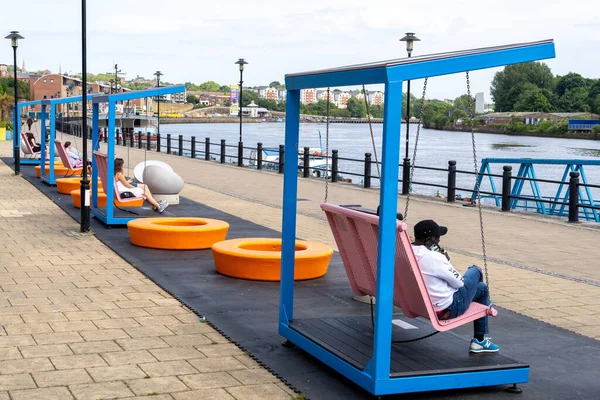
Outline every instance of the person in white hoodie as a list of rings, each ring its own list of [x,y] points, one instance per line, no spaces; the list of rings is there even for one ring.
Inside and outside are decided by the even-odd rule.
[[[422,220],[414,226],[414,237],[413,250],[433,304],[439,319],[451,319],[462,315],[468,308],[471,303],[475,302],[486,305],[491,305],[487,285],[483,282],[482,270],[474,265],[470,266],[463,277],[451,264],[449,255],[440,245],[440,237],[448,232],[448,228],[438,225],[434,220]],[[468,351],[475,353],[496,352],[500,349],[485,336],[488,332],[488,316],[474,320],[474,335]]]

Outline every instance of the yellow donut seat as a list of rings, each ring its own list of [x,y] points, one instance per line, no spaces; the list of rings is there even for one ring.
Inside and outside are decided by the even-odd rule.
[[[69,169],[63,166],[62,162],[55,162],[54,167],[54,171],[55,175],[60,175],[58,176],[66,175],[69,171]],[[36,164],[35,169],[37,178],[40,178],[41,175],[40,170],[40,166]],[[50,163],[46,162],[45,167],[45,175],[49,175],[49,164]]]
[[[216,269],[220,274],[242,279],[266,281],[280,281],[281,253],[281,239],[265,238],[243,238],[229,240],[217,243],[212,246],[213,257],[215,262]],[[323,276],[327,271],[333,251],[330,247],[320,243],[297,240],[295,246],[295,267],[294,280],[301,280],[313,279]]]
[[[120,202],[115,197],[114,204],[120,207],[139,207],[143,206],[144,200],[142,199],[125,203]],[[81,200],[80,189],[76,189],[71,191],[71,195],[73,202],[75,208],[80,208],[81,204]],[[99,189],[98,196],[98,206],[102,207],[106,206],[106,195],[102,189]],[[91,203],[91,191],[90,193],[90,205]]]
[[[80,188],[82,177],[71,177],[69,178],[62,178],[56,179],[56,183],[57,187],[59,193],[64,194],[71,194],[72,191]],[[102,189],[102,184],[100,179],[98,179],[98,187]],[[91,188],[91,180],[90,182],[90,190]]]
[[[159,249],[182,250],[193,250],[210,248],[215,243],[225,240],[229,228],[229,224],[223,221],[213,219],[184,217],[182,218],[139,218],[128,222],[127,225],[130,237],[131,243],[137,246]]]

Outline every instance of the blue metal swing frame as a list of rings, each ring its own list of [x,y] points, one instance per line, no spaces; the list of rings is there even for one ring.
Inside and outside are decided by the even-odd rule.
[[[149,97],[154,97],[169,94],[177,93],[185,91],[185,86],[180,85],[178,86],[164,87],[99,96],[92,99],[92,151],[96,151],[100,149],[99,131],[99,107],[100,103],[107,103],[108,111],[107,120],[107,148],[106,152],[107,156],[107,171],[114,171],[115,146],[116,124],[116,104],[120,102]],[[98,207],[98,171],[96,163],[92,161],[92,206],[91,208],[92,214],[106,225],[125,225],[131,220],[139,217],[115,217],[114,202],[109,200],[114,198],[114,185],[108,185],[102,189],[107,196],[106,207],[102,208]]]
[[[13,131],[16,133],[13,136],[13,147],[20,147],[21,143],[21,108],[29,106],[41,105],[43,100],[36,100],[32,101],[21,102],[17,104],[16,115],[18,123],[18,126],[14,127]],[[40,160],[37,159],[29,159],[20,157],[20,165],[42,165],[39,161],[45,159],[45,152],[43,146],[40,153]],[[44,106],[42,106],[41,121],[46,121],[45,120],[46,115]],[[40,141],[42,141],[44,133],[44,127],[42,122],[40,130]]]
[[[471,50],[405,59],[287,75],[285,79],[287,92],[285,137],[285,164],[292,165],[296,163],[299,135],[300,90],[304,89],[367,84],[385,84],[385,92],[380,201],[381,209],[379,231],[377,275],[373,356],[364,369],[357,368],[291,327],[289,323],[293,320],[294,284],[294,260],[295,248],[298,176],[296,169],[286,169],[284,175],[282,233],[282,255],[280,293],[279,334],[374,395],[381,395],[528,382],[528,368],[505,369],[405,377],[390,377],[394,268],[398,187],[398,171],[400,148],[400,134],[402,109],[402,85],[404,81],[546,59],[556,57],[553,40],[535,42]]]
[[[56,106],[62,104],[77,103],[81,103],[83,96],[75,96],[71,97],[66,97],[62,98],[41,100],[42,109],[41,120],[41,126],[42,132],[45,132],[46,117],[49,116],[49,130],[48,145],[49,159],[54,161],[55,153],[55,147],[54,143],[56,136]],[[56,185],[54,162],[50,162],[47,175],[45,172],[44,163],[40,161],[40,177],[42,181],[52,186]],[[41,155],[41,159],[45,159],[45,133],[42,137]],[[100,94],[90,94],[86,96],[86,101],[90,101]]]

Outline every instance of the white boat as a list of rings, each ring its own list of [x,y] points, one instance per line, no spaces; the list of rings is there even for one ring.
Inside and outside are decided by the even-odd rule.
[[[122,113],[117,107],[117,112],[115,118],[115,129],[117,129],[120,134],[124,134],[132,133],[136,134],[141,133],[144,139],[146,134],[151,135],[151,140],[155,140],[155,136],[157,132],[158,122],[158,118],[151,115],[147,115],[140,111],[137,111],[135,107],[122,108]],[[99,127],[106,131],[108,121],[107,114],[99,114]],[[88,122],[91,127],[91,116]]]
[[[328,165],[327,177],[330,178],[331,176],[332,161],[331,156],[328,160],[321,148],[309,148],[309,161],[310,173],[312,177],[320,178],[325,176],[326,165]],[[263,168],[277,170],[279,169],[279,148],[262,148],[262,158]],[[257,163],[257,150],[251,150],[249,162],[250,166],[256,167]],[[299,154],[298,161],[298,169],[301,170],[304,166],[304,159],[303,154]]]

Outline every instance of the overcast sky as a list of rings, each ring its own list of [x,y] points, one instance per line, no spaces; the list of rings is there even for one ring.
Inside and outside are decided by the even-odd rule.
[[[283,82],[285,73],[297,72],[407,56],[404,44],[398,41],[408,31],[415,32],[422,41],[414,44],[416,55],[554,38],[558,58],[546,61],[556,75],[573,71],[592,78],[600,78],[600,6],[595,0],[497,1],[435,1],[431,0],[409,1],[302,0],[214,1],[184,0],[177,1],[155,0],[91,0],[87,2],[88,24],[88,72],[108,72],[116,62],[130,80],[138,75],[148,78],[158,69],[164,73],[163,80],[175,83],[215,80],[221,84],[233,84],[240,79],[235,61],[242,56],[248,61],[244,75],[244,85],[264,85],[274,80]],[[2,38],[12,30],[18,30],[26,39],[19,44],[18,65],[25,59],[27,70],[47,69],[75,73],[81,71],[81,0],[35,0],[26,3],[3,1],[0,18]],[[467,91],[463,74],[431,79],[427,98],[454,98]],[[489,85],[497,69],[472,72],[472,92],[485,92],[485,101],[489,102]],[[9,41],[0,46],[0,63],[12,64],[12,51]],[[420,94],[422,82],[414,82],[413,93]]]

